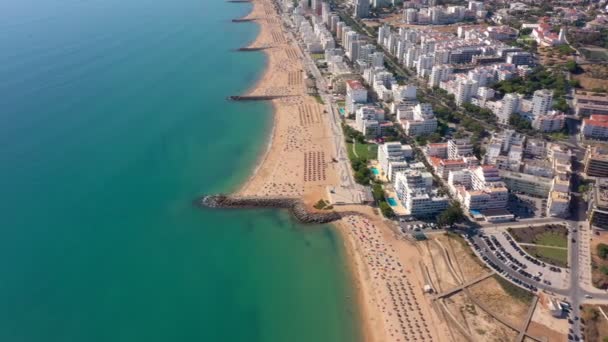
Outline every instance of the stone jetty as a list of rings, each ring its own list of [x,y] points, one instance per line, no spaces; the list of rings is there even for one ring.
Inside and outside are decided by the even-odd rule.
[[[255,197],[243,197],[224,195],[211,195],[205,196],[196,200],[195,204],[202,207],[215,208],[239,208],[243,209],[250,208],[273,208],[289,210],[292,215],[299,221],[303,223],[318,224],[329,223],[340,219],[345,215],[357,214],[355,213],[339,213],[334,211],[320,212],[310,212],[301,200],[294,198],[277,198]]]

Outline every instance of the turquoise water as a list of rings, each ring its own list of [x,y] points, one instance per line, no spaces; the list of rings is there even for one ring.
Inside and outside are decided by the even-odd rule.
[[[393,206],[397,206],[398,205],[396,200],[394,198],[390,197],[388,198],[387,199],[387,203],[388,201],[389,205]]]
[[[0,180],[2,217],[0,245],[0,341],[352,341],[358,338],[348,282],[338,238],[328,226],[302,227],[279,211],[215,211],[195,209],[191,201],[200,194],[231,191],[248,176],[266,140],[271,116],[265,104],[228,103],[225,96],[243,92],[260,76],[265,56],[232,52],[252,40],[258,31],[254,24],[232,24],[229,20],[247,14],[250,4],[231,4],[221,0],[86,0],[9,0],[0,2]]]

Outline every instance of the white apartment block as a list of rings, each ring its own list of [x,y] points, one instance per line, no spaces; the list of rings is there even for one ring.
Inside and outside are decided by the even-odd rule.
[[[405,132],[409,136],[415,136],[431,134],[435,132],[438,124],[433,112],[431,104],[424,103],[422,104],[418,104],[410,109],[398,112],[398,119],[401,123]]]
[[[377,137],[381,135],[380,127],[380,123],[384,120],[384,110],[381,108],[373,106],[362,106],[357,109],[355,116],[355,121],[357,130],[364,134],[366,137],[373,138]]]
[[[400,165],[394,165],[398,167],[391,170],[391,163],[401,163],[406,161],[406,159],[413,157],[413,151],[410,145],[403,145],[398,142],[388,142],[379,146],[378,151],[378,160],[381,168],[386,174],[388,179],[391,180],[394,172],[399,171],[398,169]]]
[[[535,118],[539,116],[545,115],[551,110],[553,102],[553,91],[545,89],[541,89],[534,92],[532,100],[532,114]]]
[[[603,139],[608,139],[608,115],[594,115],[592,114],[589,118],[583,119],[583,123],[581,127],[581,133],[585,138],[598,139],[605,140]]]
[[[457,159],[461,157],[465,157],[473,155],[473,144],[471,144],[469,139],[453,139],[448,141],[448,159]]]
[[[367,102],[367,89],[363,86],[361,82],[356,80],[346,80],[346,96],[345,100],[346,104],[346,109],[347,113],[351,114],[355,112],[357,104],[363,104]]]
[[[560,112],[552,111],[550,114],[538,116],[535,116],[532,122],[532,127],[537,130],[543,132],[554,132],[562,130],[565,124],[566,118],[564,114]]]
[[[453,68],[447,65],[434,65],[430,73],[428,85],[431,87],[438,87],[442,81],[445,81],[449,79],[453,72]]]

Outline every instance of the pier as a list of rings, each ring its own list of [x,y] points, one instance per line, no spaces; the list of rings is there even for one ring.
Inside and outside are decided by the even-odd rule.
[[[271,46],[265,46],[263,47],[246,47],[238,48],[236,51],[246,52],[251,51],[260,51],[271,48]]]
[[[271,95],[249,96],[240,96],[236,95],[234,96],[230,96],[229,95],[228,100],[235,101],[268,101],[281,98],[295,96],[293,95]]]
[[[251,0],[227,0],[227,2],[232,3],[249,3],[253,1]]]
[[[252,18],[240,18],[238,19],[232,19],[231,21],[236,23],[245,22],[249,22],[257,20],[258,19]]]

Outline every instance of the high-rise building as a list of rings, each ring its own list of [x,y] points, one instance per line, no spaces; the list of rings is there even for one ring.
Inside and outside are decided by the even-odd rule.
[[[546,89],[542,89],[534,92],[532,103],[532,115],[535,117],[548,114],[547,113],[551,110],[553,102],[553,91]]]
[[[446,65],[434,65],[432,68],[431,73],[429,77],[429,83],[428,83],[430,87],[435,87],[439,86],[440,82],[443,81],[447,80],[450,76],[452,74],[453,70],[450,66]]]
[[[354,113],[356,109],[356,104],[362,104],[367,102],[367,89],[362,85],[360,81],[352,80],[347,80],[346,83],[346,100],[345,98],[346,106],[346,111],[350,114]]]
[[[369,16],[370,8],[370,1],[368,0],[354,0],[355,2],[354,16],[357,18],[366,18]]]
[[[456,99],[456,104],[460,106],[461,105],[470,102],[473,95],[477,93],[477,82],[472,80],[464,79],[466,80],[459,80],[457,85],[455,97]]]
[[[497,120],[499,124],[505,125],[509,124],[509,120],[511,115],[515,113],[519,112],[520,105],[522,96],[516,93],[509,93],[504,96],[502,100],[502,107],[500,107],[497,116]]]

